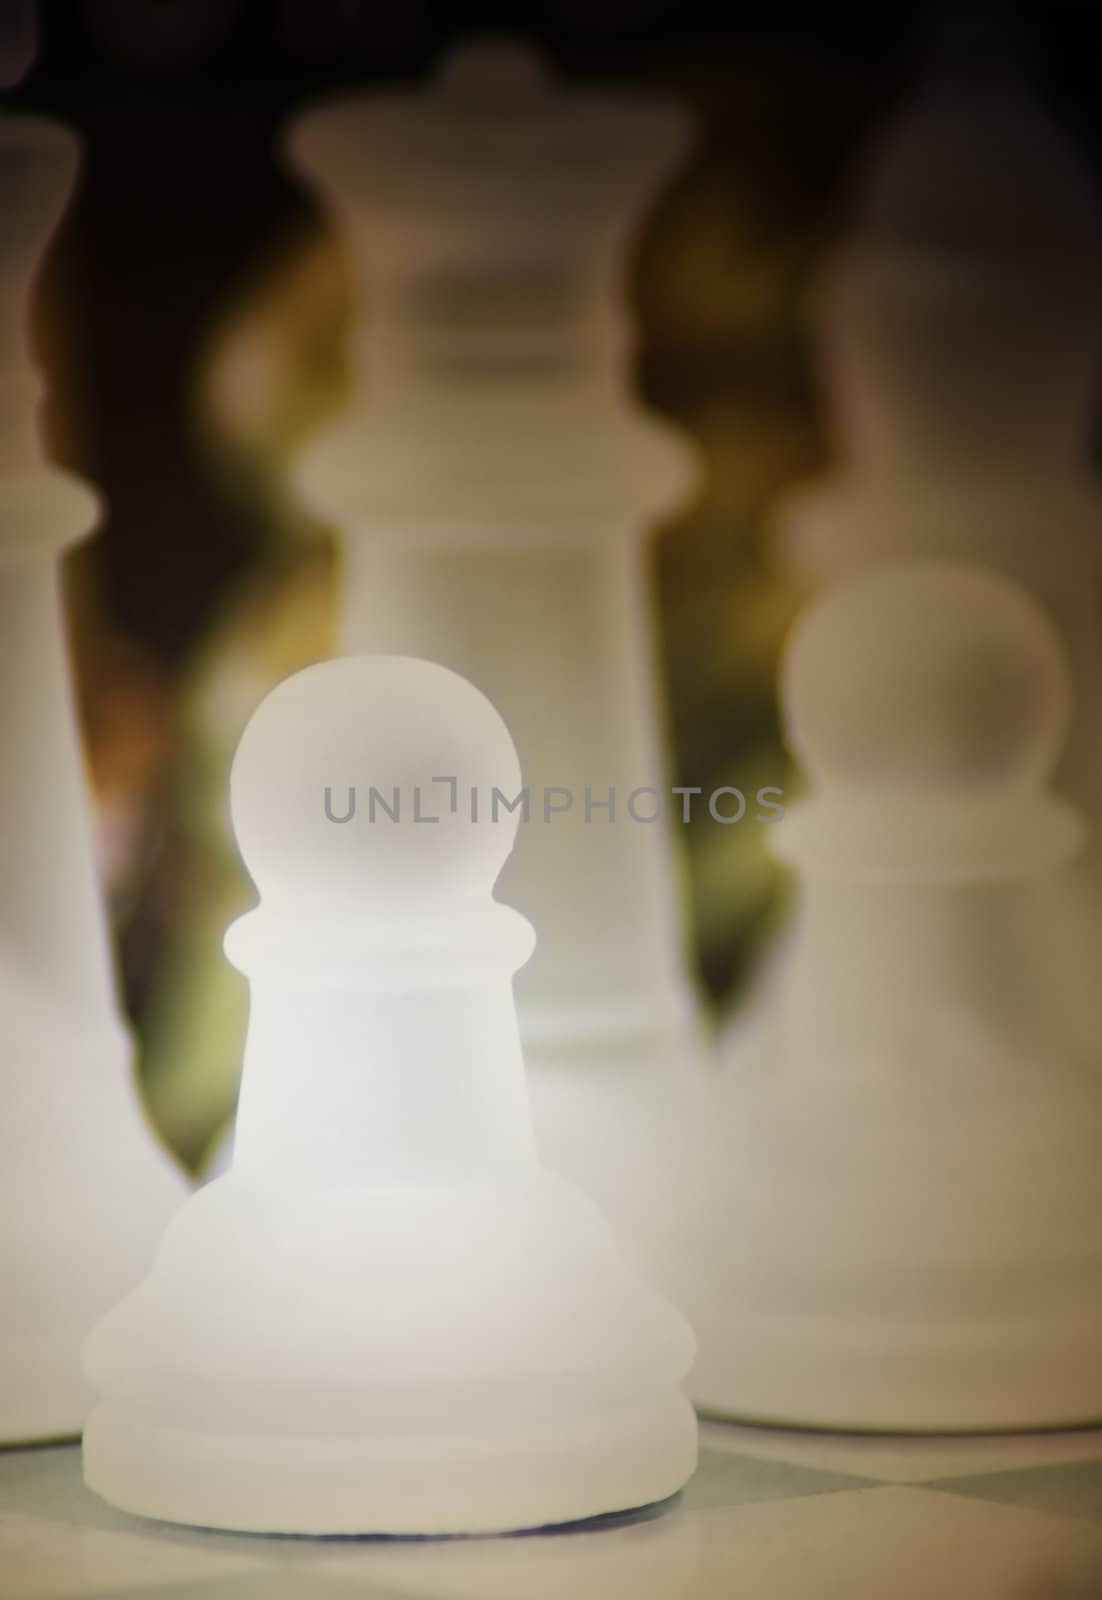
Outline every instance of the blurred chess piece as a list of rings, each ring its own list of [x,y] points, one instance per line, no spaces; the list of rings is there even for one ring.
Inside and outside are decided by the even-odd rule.
[[[1083,1038],[1098,1037],[1097,988],[1102,965],[1102,614],[1099,601],[1102,504],[1089,456],[1102,351],[1102,209],[1091,172],[1035,99],[1014,45],[997,24],[977,31],[951,27],[920,89],[870,155],[858,187],[856,223],[828,261],[817,305],[824,382],[840,459],[835,477],[796,496],[782,511],[782,528],[802,562],[827,580],[909,557],[944,557],[980,562],[1021,582],[1048,610],[1064,635],[1074,674],[1073,726],[1056,774],[1057,786],[1084,810],[1093,828],[1084,856],[1043,893],[1057,896],[1080,917],[1079,1025]]]
[[[361,393],[348,415],[308,450],[300,479],[309,502],[339,526],[344,544],[344,646],[432,656],[472,679],[498,704],[516,736],[526,777],[527,811],[505,890],[541,927],[540,947],[516,985],[540,1148],[549,1164],[583,1186],[625,1230],[644,1238],[680,1182],[673,1126],[686,1107],[700,1050],[698,1000],[687,974],[669,821],[681,815],[662,758],[643,542],[648,524],[684,498],[694,474],[685,442],[643,410],[631,390],[632,333],[623,295],[624,255],[644,206],[687,149],[687,121],[674,105],[559,89],[536,57],[511,45],[484,44],[450,56],[428,89],[351,98],[306,114],[292,129],[291,153],[340,223],[362,277]]]
[[[309,666],[273,690],[249,720],[231,770],[231,806],[238,845],[261,894],[260,904],[230,927],[226,950],[250,979],[251,1007],[233,1170],[193,1196],[167,1230],[149,1277],[91,1335],[85,1365],[101,1397],[85,1431],[85,1477],[103,1497],[132,1512],[207,1526],[296,1533],[461,1534],[558,1523],[658,1501],[678,1491],[696,1465],[696,1419],[680,1389],[694,1342],[682,1318],[627,1267],[596,1208],[536,1160],[511,978],[533,949],[532,926],[491,894],[520,824],[492,801],[523,781],[509,732],[488,700],[458,675],[427,661],[375,655]],[[439,769],[460,776],[462,804],[440,804]]]
[[[725,1225],[715,1240],[708,1304],[685,1303],[701,1342],[691,1393],[706,1410],[793,1424],[864,1429],[987,1430],[1078,1424],[1102,1418],[1102,1108],[1094,1056],[1052,1025],[1078,935],[1064,905],[1035,895],[1083,845],[1082,817],[1048,788],[1073,712],[1069,670],[1057,631],[1020,585],[980,567],[945,562],[897,564],[832,585],[795,627],[783,666],[782,695],[790,744],[812,780],[811,794],[771,834],[800,876],[799,914],[773,1018],[772,1055],[726,1082]]]
[[[6,0],[0,20],[0,88],[6,89],[17,85],[24,77],[34,60],[37,40],[37,0]]]
[[[26,303],[36,263],[72,185],[77,165],[77,142],[57,124],[5,114],[0,117],[0,578],[0,972],[2,1159],[0,1163],[0,1298],[6,1310],[0,1341],[0,1441],[13,1441],[79,1433],[87,1401],[77,1362],[80,1343],[92,1323],[140,1274],[163,1224],[185,1189],[144,1119],[132,1071],[132,1047],[118,1012],[92,838],[60,601],[58,563],[62,551],[96,516],[93,495],[44,460],[37,423],[39,384],[27,346]]]

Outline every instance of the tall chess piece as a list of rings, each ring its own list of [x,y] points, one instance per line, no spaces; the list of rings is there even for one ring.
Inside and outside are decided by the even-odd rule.
[[[623,1227],[645,1231],[644,1208],[660,1217],[673,1166],[671,1126],[688,1095],[697,1048],[697,1001],[686,974],[668,825],[674,808],[660,750],[643,540],[648,525],[684,495],[693,475],[685,444],[634,400],[629,379],[632,340],[622,289],[624,249],[644,205],[687,147],[685,117],[667,104],[559,90],[528,52],[490,44],[454,54],[427,90],[353,98],[307,114],[292,131],[294,162],[316,185],[346,233],[364,282],[360,397],[349,414],[307,453],[304,492],[344,532],[345,646],[432,656],[462,673],[488,693],[516,733],[531,811],[506,877],[507,894],[540,925],[541,945],[516,986],[540,1149],[551,1165],[585,1187]]]
[[[881,1429],[989,1430],[1083,1423],[1102,1419],[1102,1106],[1095,1063],[1051,1027],[1052,998],[1077,932],[1058,903],[1048,902],[1042,927],[1035,886],[1058,873],[1083,842],[1080,813],[1047,790],[1072,715],[1068,667],[1053,625],[1019,585],[981,568],[944,562],[895,565],[833,585],[794,629],[781,681],[789,740],[813,784],[771,836],[800,873],[800,908],[776,1014],[773,1057],[729,1078],[726,1227],[715,1251],[713,1300],[700,1317],[694,1396],[712,1410],[797,1424]]]
[[[799,495],[782,512],[782,524],[803,559],[827,579],[901,559],[944,556],[983,563],[1021,582],[1050,610],[1070,652],[1075,688],[1072,728],[1057,773],[1057,784],[1089,817],[1093,832],[1083,856],[1051,891],[1077,910],[1082,926],[1078,1005],[1083,1036],[1100,1036],[1096,997],[1102,964],[1102,614],[1099,603],[1102,502],[1089,456],[1102,356],[1102,210],[1092,174],[1039,105],[1008,42],[991,32],[946,39],[942,59],[872,153],[859,185],[856,224],[827,263],[819,294],[818,317],[823,376],[841,462],[834,478]]]
[[[183,1183],[143,1120],[132,1074],[130,1042],[118,1015],[92,842],[58,588],[59,554],[96,513],[93,495],[44,460],[36,420],[39,385],[26,343],[26,301],[36,262],[71,188],[77,164],[76,140],[46,120],[0,116],[0,586],[0,1033],[3,1061],[0,1077],[0,1304],[0,1442],[79,1433],[88,1399],[79,1374],[79,1347],[92,1322],[137,1278],[170,1211],[183,1195]]]
[[[226,948],[251,981],[251,1011],[233,1169],[191,1198],[168,1229],[149,1277],[91,1336],[85,1365],[102,1397],[85,1430],[86,1481],[106,1498],[131,1511],[199,1525],[301,1533],[466,1533],[562,1522],[659,1500],[678,1490],[695,1466],[696,1420],[678,1387],[692,1359],[692,1337],[680,1316],[622,1265],[608,1228],[589,1202],[536,1162],[511,980],[534,946],[531,925],[491,895],[520,823],[492,800],[522,783],[513,742],[491,703],[467,682],[436,664],[399,657],[356,657],[316,665],[286,680],[265,699],[246,728],[231,771],[231,805],[238,844],[261,893],[260,905],[230,928]],[[440,770],[458,775],[462,801],[453,812],[431,800]]]

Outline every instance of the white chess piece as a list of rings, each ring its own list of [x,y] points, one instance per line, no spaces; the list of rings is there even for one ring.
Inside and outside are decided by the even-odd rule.
[[[303,1533],[463,1533],[561,1522],[662,1499],[679,1488],[695,1466],[696,1420],[678,1387],[692,1359],[692,1337],[680,1316],[622,1264],[608,1228],[589,1201],[536,1163],[511,980],[534,946],[530,924],[491,896],[520,820],[492,802],[520,786],[520,767],[506,727],[487,699],[458,675],[426,661],[380,656],[329,661],[294,675],[266,697],[245,730],[231,773],[231,806],[239,846],[261,892],[261,904],[230,928],[226,947],[251,980],[251,1012],[233,1170],[192,1197],[167,1231],[149,1278],[91,1336],[85,1365],[102,1398],[85,1429],[85,1477],[102,1496],[131,1511],[202,1525]],[[434,778],[441,771],[460,777],[456,806]]]
[[[686,971],[668,822],[682,804],[670,796],[657,725],[651,618],[641,549],[647,525],[684,496],[693,476],[686,444],[633,398],[628,373],[632,341],[622,288],[624,248],[644,204],[687,147],[687,120],[674,105],[558,88],[528,51],[487,43],[454,54],[427,90],[359,96],[307,114],[291,130],[294,164],[315,183],[346,235],[363,279],[362,398],[307,454],[301,479],[306,496],[340,528],[344,544],[344,648],[397,651],[436,658],[471,679],[501,708],[519,746],[533,813],[507,871],[505,890],[540,926],[540,946],[516,987],[539,1145],[549,1164],[586,1188],[624,1230],[646,1240],[677,1182],[671,1130],[687,1099],[698,1054],[698,1003]]]
[[[1102,1418],[1102,1111],[1095,1064],[1050,1025],[1075,930],[1055,905],[1042,929],[1033,885],[1056,872],[1083,842],[1080,815],[1047,786],[1071,717],[1070,677],[1057,633],[1024,589],[982,568],[945,562],[901,564],[834,584],[803,616],[787,648],[782,689],[790,742],[813,780],[810,799],[793,808],[771,837],[800,872],[800,909],[777,1012],[773,1058],[727,1080],[727,1226],[716,1247],[713,1300],[698,1314],[701,1349],[691,1392],[706,1409],[797,1424],[883,1429],[982,1430],[1078,1423]]]
[[[38,382],[27,347],[26,299],[38,257],[70,190],[77,165],[77,143],[67,131],[42,119],[0,116],[0,536],[0,981],[2,1159],[0,1173],[0,1442],[79,1433],[89,1396],[80,1378],[79,1347],[92,1322],[135,1281],[185,1185],[144,1120],[132,1076],[131,1045],[118,1013],[97,875],[60,604],[59,554],[95,516],[91,493],[44,460],[37,427]]]
[[[940,557],[981,562],[1023,583],[1051,611],[1070,653],[1075,689],[1072,728],[1056,774],[1057,786],[1085,811],[1093,830],[1084,855],[1051,891],[1081,918],[1083,980],[1077,1001],[1084,1037],[1098,1037],[1097,985],[1102,959],[1102,616],[1099,603],[1102,502],[1089,456],[1102,351],[1102,209],[1093,177],[1065,135],[1052,124],[998,34],[976,42],[964,61],[947,54],[873,150],[859,184],[856,224],[830,257],[820,286],[817,313],[825,389],[840,459],[835,476],[794,496],[781,512],[781,531],[815,573],[830,579],[902,559]]]

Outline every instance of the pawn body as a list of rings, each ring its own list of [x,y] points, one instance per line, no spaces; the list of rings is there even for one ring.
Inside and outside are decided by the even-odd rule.
[[[86,1481],[111,1502],[139,1513],[210,1526],[297,1533],[472,1533],[564,1522],[662,1499],[679,1489],[695,1465],[695,1419],[678,1386],[692,1359],[692,1338],[680,1317],[625,1266],[599,1213],[535,1159],[510,979],[533,946],[529,924],[490,894],[519,822],[491,805],[493,790],[514,795],[521,776],[506,729],[487,700],[451,671],[410,658],[362,657],[311,667],[274,690],[248,726],[233,767],[232,806],[240,848],[262,891],[262,903],[231,929],[226,947],[251,979],[251,1013],[233,1169],[194,1197],[169,1229],[149,1278],[92,1335],[86,1369],[102,1398],[85,1433]],[[454,774],[485,799],[478,816],[428,800],[438,774]],[[348,790],[385,796],[390,810],[348,816]]]
[[[1102,1127],[1093,1062],[1073,1029],[1053,1030],[1054,997],[1072,980],[1078,951],[1064,902],[1042,892],[1083,841],[1078,814],[1045,791],[1070,715],[1068,682],[1057,636],[1023,590],[977,567],[912,563],[838,585],[798,625],[788,652],[783,689],[790,740],[814,781],[811,797],[777,827],[778,846],[800,870],[801,900],[768,1058],[728,1080],[725,1237],[715,1244],[715,1300],[697,1318],[701,1347],[691,1391],[705,1409],[803,1425],[877,1429],[988,1430],[1086,1423],[1102,1416],[1098,1347],[1102,1331],[1102,1183],[1097,1156]]]

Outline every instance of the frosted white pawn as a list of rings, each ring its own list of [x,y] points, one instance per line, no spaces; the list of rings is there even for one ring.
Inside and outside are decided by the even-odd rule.
[[[253,1530],[307,1533],[467,1533],[557,1523],[664,1499],[681,1486],[695,1466],[696,1420],[678,1387],[692,1359],[692,1336],[681,1317],[622,1263],[609,1231],[592,1204],[536,1162],[511,982],[534,945],[530,924],[491,896],[520,819],[491,805],[494,788],[511,797],[522,780],[508,730],[488,700],[457,674],[422,660],[381,656],[330,661],[296,674],[267,696],[247,727],[232,767],[231,800],[237,841],[263,898],[227,935],[227,951],[251,979],[251,1013],[232,1171],[191,1198],[167,1232],[150,1276],[91,1336],[85,1367],[101,1398],[85,1432],[85,1475],[92,1488],[122,1508],[179,1522]],[[436,774],[459,775],[454,810]]]
[[[961,563],[900,564],[837,585],[805,614],[789,644],[781,684],[790,740],[812,779],[812,797],[777,826],[773,839],[800,872],[800,907],[768,1061],[730,1077],[723,1116],[726,1230],[714,1243],[713,1296],[705,1307],[686,1300],[701,1346],[690,1392],[705,1410],[797,1424],[865,1429],[986,1430],[1081,1423],[1102,1418],[1102,1116],[1093,1061],[1049,1028],[1075,929],[1055,915],[1039,940],[1033,886],[1074,854],[1084,834],[1077,812],[1045,789],[1070,719],[1069,673],[1057,633],[1030,597],[1006,578]]]

